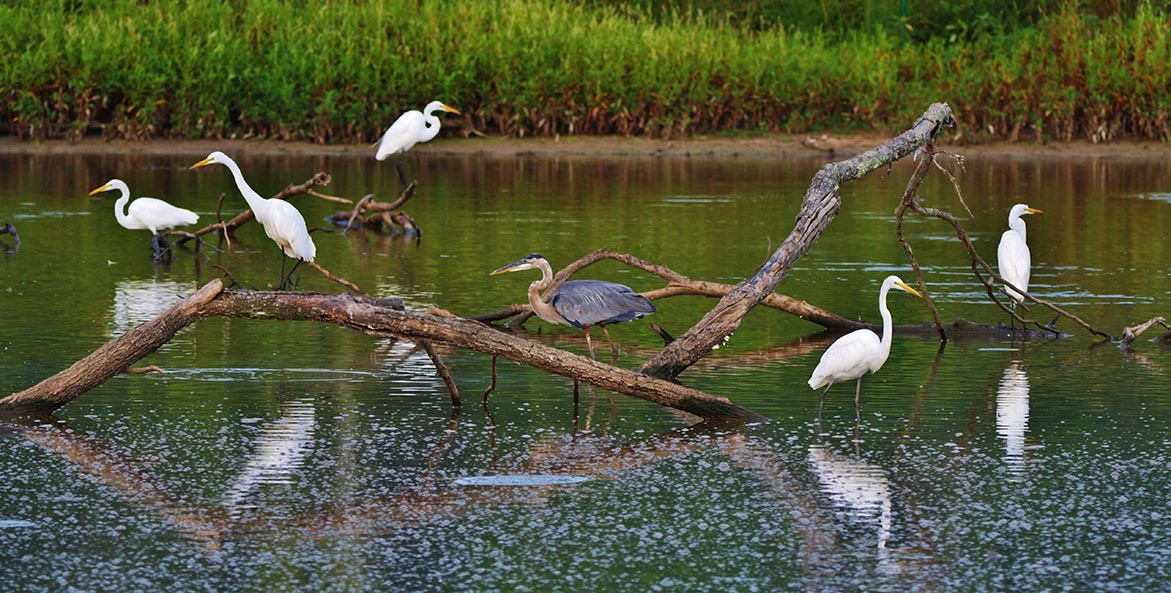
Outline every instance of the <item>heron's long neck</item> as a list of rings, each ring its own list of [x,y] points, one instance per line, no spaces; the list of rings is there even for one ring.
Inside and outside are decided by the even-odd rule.
[[[120,189],[121,197],[114,203],[114,210],[116,219],[119,224],[126,228],[130,228],[130,222],[128,216],[124,211],[130,199],[129,191],[125,189]]]
[[[528,289],[528,297],[530,305],[537,316],[546,321],[553,323],[565,323],[564,318],[556,311],[552,305],[544,301],[541,297],[541,292],[545,290],[552,282],[553,276],[551,266],[545,261],[538,261],[537,264],[542,273],[541,280],[531,283]]]
[[[1021,217],[1018,216],[1014,218],[1010,218],[1009,223],[1010,228],[1015,231],[1020,235],[1022,240],[1027,240],[1026,233],[1026,225],[1024,221]]]
[[[887,297],[890,287],[884,284],[880,292],[879,298],[880,312],[883,324],[881,339],[881,343],[884,353],[889,354],[891,346],[893,329],[892,324],[892,317],[887,305]]]
[[[439,118],[433,114],[435,108],[429,107],[424,109],[424,119],[426,124],[418,142],[426,142],[434,139],[437,135],[441,126]]]
[[[249,186],[237,164],[231,160],[224,160],[223,164],[228,167],[232,174],[239,190],[253,212],[259,221],[264,222],[260,220],[265,210],[267,200],[262,197]]]

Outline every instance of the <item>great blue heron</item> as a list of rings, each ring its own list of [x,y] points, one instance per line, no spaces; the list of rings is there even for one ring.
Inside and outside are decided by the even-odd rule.
[[[127,209],[126,205],[130,198],[130,193],[127,184],[119,179],[111,179],[105,184],[88,193],[92,196],[111,190],[117,190],[121,194],[114,206],[114,211],[117,222],[124,228],[132,230],[148,230],[153,234],[152,247],[154,259],[159,260],[169,256],[169,246],[162,235],[162,231],[178,226],[193,224],[198,221],[198,215],[189,210],[177,207],[159,199],[148,197],[141,197],[134,200]]]
[[[308,231],[306,223],[300,212],[288,201],[264,198],[248,185],[238,165],[229,157],[221,152],[211,152],[208,157],[189,168],[193,169],[212,164],[222,164],[230,170],[238,188],[257,220],[263,227],[267,236],[277,244],[283,254],[281,280],[278,289],[284,289],[299,265],[303,261],[312,262],[315,257],[316,248]],[[297,261],[286,278],[284,272],[284,255]]]
[[[417,143],[431,141],[438,133],[441,126],[439,118],[432,113],[437,110],[447,112],[457,115],[461,115],[458,110],[439,101],[433,101],[424,108],[422,113],[417,110],[411,110],[404,113],[389,127],[377,144],[376,160],[382,161],[392,155],[397,155],[396,166],[402,184],[405,188],[407,184],[402,167],[402,156]]]
[[[860,416],[859,407],[861,378],[868,372],[873,373],[881,368],[889,356],[892,336],[892,318],[886,302],[888,292],[893,288],[898,288],[921,298],[921,294],[893,275],[885,279],[879,292],[879,304],[883,325],[881,340],[873,331],[866,329],[859,329],[844,335],[832,344],[823,354],[808,383],[812,389],[827,388],[822,392],[819,404],[819,417],[825,394],[833,384],[856,379],[857,383],[855,396],[856,416]]]
[[[607,338],[613,358],[617,358],[617,352],[605,326],[609,324],[634,320],[655,312],[656,308],[647,298],[633,291],[630,287],[620,284],[595,280],[576,280],[564,282],[555,289],[547,302],[541,299],[541,292],[551,284],[553,276],[552,268],[544,257],[535,253],[493,271],[491,275],[537,268],[542,272],[542,278],[530,284],[528,291],[529,302],[535,314],[541,319],[554,324],[568,324],[583,329],[591,356],[596,359],[589,328],[600,325]]]
[[[1025,204],[1016,204],[1011,209],[1008,218],[1010,230],[1003,232],[998,248],[998,264],[1000,275],[1004,280],[1020,289],[1027,292],[1031,273],[1031,255],[1026,240],[1026,226],[1021,217],[1028,214],[1043,213],[1040,209],[1031,208]],[[1011,306],[1015,312],[1016,304],[1022,302],[1024,297],[1014,289],[1005,287],[1012,300]]]

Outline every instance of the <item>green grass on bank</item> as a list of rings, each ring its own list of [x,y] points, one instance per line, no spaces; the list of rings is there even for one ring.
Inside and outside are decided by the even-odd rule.
[[[916,41],[885,27],[830,32],[779,26],[744,26],[723,15],[692,11],[653,15],[636,9],[548,0],[501,0],[497,2],[307,2],[243,0],[228,3],[163,0],[154,1],[16,1],[0,6],[0,86],[6,130],[24,138],[73,138],[98,132],[113,137],[259,137],[336,142],[371,141],[401,112],[437,98],[460,108],[476,131],[509,135],[606,134],[672,136],[733,130],[795,133],[810,130],[905,130],[933,101],[948,101],[968,138],[1171,138],[1171,12],[1145,2],[1129,14],[1100,17],[1069,4],[1031,24],[958,38],[942,35]]]

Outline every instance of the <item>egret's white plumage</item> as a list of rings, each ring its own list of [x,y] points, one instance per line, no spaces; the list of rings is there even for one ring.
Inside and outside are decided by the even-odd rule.
[[[264,198],[248,185],[237,163],[222,152],[216,151],[209,154],[207,158],[191,166],[191,170],[213,164],[222,164],[230,170],[238,188],[257,220],[263,227],[267,236],[276,243],[284,255],[297,261],[289,273],[289,278],[301,261],[311,262],[315,259],[316,247],[308,231],[306,223],[300,212],[288,201]],[[283,258],[280,288],[284,287],[288,281],[283,272]]]
[[[1021,217],[1028,214],[1043,213],[1043,211],[1029,207],[1025,204],[1016,204],[1011,209],[1008,218],[1009,230],[1003,233],[998,247],[998,266],[1000,276],[1007,282],[1027,293],[1031,272],[1031,255],[1026,239],[1026,226]],[[1014,302],[1012,306],[1023,301],[1023,295],[1011,288],[1006,287],[1007,292]]]
[[[855,398],[856,413],[859,401],[861,378],[868,372],[873,373],[880,369],[888,358],[890,352],[892,332],[892,318],[886,302],[888,292],[894,287],[922,298],[920,293],[892,275],[885,279],[879,292],[879,306],[883,324],[883,329],[881,338],[869,329],[860,329],[844,335],[832,344],[823,354],[808,383],[812,389],[826,388],[821,397],[823,401],[826,390],[834,384],[857,379],[857,385]]]
[[[88,193],[92,196],[115,189],[121,193],[115,204],[114,211],[117,222],[124,228],[132,230],[149,230],[155,237],[156,255],[160,248],[158,235],[162,231],[176,227],[197,223],[199,216],[192,211],[174,206],[164,200],[148,197],[140,197],[125,207],[130,198],[130,193],[127,184],[119,179],[111,179],[105,184]]]
[[[416,143],[429,141],[437,135],[440,129],[440,119],[432,113],[438,110],[460,115],[459,111],[439,101],[433,101],[424,108],[423,112],[412,110],[403,113],[386,131],[379,142],[375,158],[379,161],[383,161],[391,155],[404,153],[412,148]]]

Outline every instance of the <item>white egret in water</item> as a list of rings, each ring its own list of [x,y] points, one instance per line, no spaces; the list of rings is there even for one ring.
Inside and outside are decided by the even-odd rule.
[[[132,230],[149,230],[153,236],[151,244],[155,260],[159,260],[169,253],[169,246],[160,232],[171,228],[197,223],[199,216],[192,211],[174,206],[164,200],[148,197],[141,197],[134,200],[127,209],[126,205],[130,198],[130,193],[127,184],[119,179],[111,179],[105,184],[89,192],[90,197],[111,190],[118,190],[121,194],[114,206],[114,211],[117,222],[124,228]]]
[[[423,112],[412,110],[403,113],[386,131],[377,145],[376,160],[382,161],[393,155],[398,155],[396,166],[403,187],[407,185],[402,167],[402,160],[404,153],[412,148],[416,143],[431,141],[438,133],[441,126],[439,118],[432,113],[438,110],[460,115],[458,110],[439,101],[433,101],[424,108]]]
[[[287,277],[284,272],[284,260],[282,256],[282,265],[281,280],[278,289],[284,289],[295,271],[302,261],[312,262],[315,257],[316,249],[301,213],[288,201],[264,198],[251,188],[246,181],[238,165],[229,157],[221,152],[217,151],[209,154],[207,158],[191,166],[194,169],[213,164],[222,164],[231,171],[237,186],[253,213],[256,219],[263,227],[267,236],[277,243],[283,255],[296,260]]]
[[[1026,240],[1026,226],[1021,217],[1028,214],[1038,214],[1044,212],[1038,209],[1031,208],[1025,204],[1016,204],[1011,209],[1008,217],[1009,229],[1002,234],[997,253],[999,273],[1004,280],[1027,293],[1031,272],[1031,255]],[[1013,300],[1011,306],[1015,312],[1016,304],[1022,302],[1024,297],[1014,289],[1006,287],[1006,291]]]
[[[534,313],[541,319],[553,324],[568,324],[583,329],[591,357],[596,357],[590,336],[590,327],[601,326],[611,348],[612,357],[617,358],[617,352],[605,326],[609,324],[634,320],[655,312],[656,308],[647,298],[633,291],[630,287],[620,284],[595,280],[576,280],[564,282],[553,291],[547,304],[539,294],[551,284],[553,275],[549,262],[540,255],[534,253],[494,271],[489,275],[493,275],[537,268],[542,272],[542,278],[530,284],[528,291],[528,299]]]
[[[922,298],[920,293],[892,275],[884,280],[879,293],[879,306],[883,323],[881,338],[869,329],[859,329],[845,335],[834,342],[823,354],[820,361],[808,381],[808,385],[815,390],[825,387],[819,402],[819,418],[826,391],[834,384],[857,379],[855,399],[856,417],[860,417],[859,406],[861,378],[868,372],[873,373],[881,368],[889,356],[892,336],[892,319],[887,304],[887,294],[893,288],[897,288]]]

